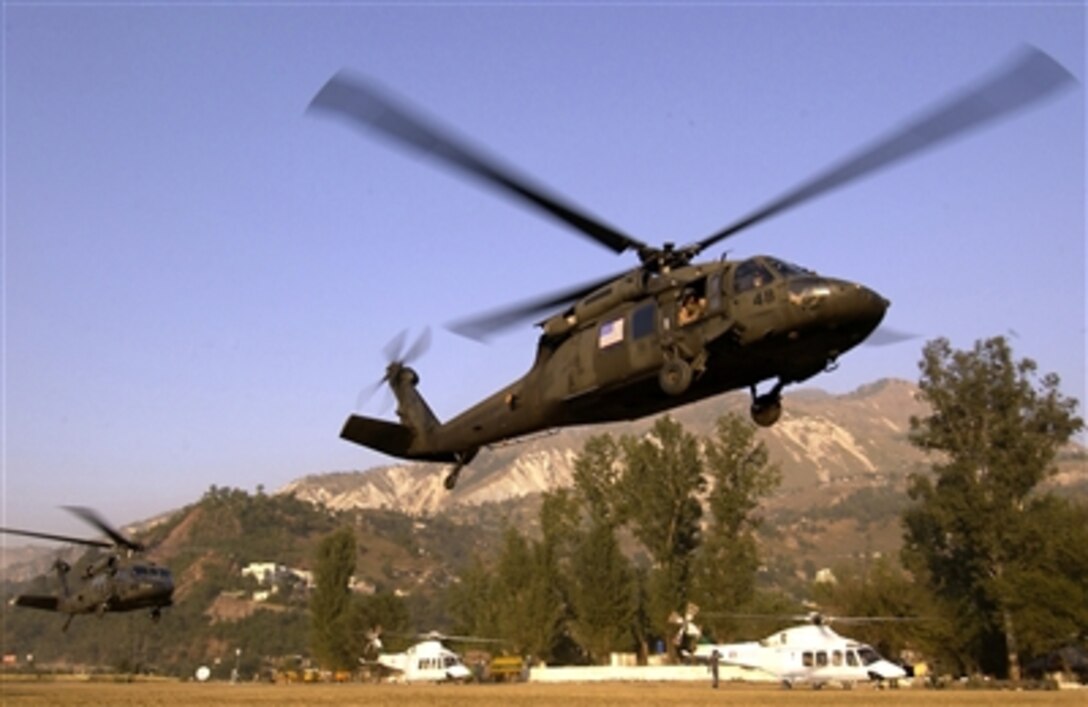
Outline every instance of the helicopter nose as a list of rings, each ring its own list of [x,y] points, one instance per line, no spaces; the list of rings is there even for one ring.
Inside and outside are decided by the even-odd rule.
[[[882,659],[869,666],[870,674],[879,680],[896,680],[906,678],[906,672],[904,668],[884,659]]]
[[[857,283],[841,281],[836,283],[833,296],[835,313],[863,338],[867,337],[882,321],[890,302],[868,287]]]

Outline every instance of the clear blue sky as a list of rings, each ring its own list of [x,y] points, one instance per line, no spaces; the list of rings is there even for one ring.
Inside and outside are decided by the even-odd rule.
[[[361,390],[383,374],[382,346],[403,327],[436,326],[434,343],[419,367],[423,394],[446,419],[527,369],[537,333],[528,326],[485,347],[456,337],[440,325],[493,306],[615,271],[635,261],[614,256],[531,211],[304,108],[324,82],[344,66],[369,75],[600,218],[649,243],[700,239],[1003,62],[1023,43],[1036,44],[1084,80],[1086,12],[1080,2],[998,6],[927,3],[641,6],[634,4],[300,5],[5,3],[3,9],[3,525],[80,531],[58,504],[89,504],[120,524],[190,502],[213,484],[270,490],[307,473],[366,468],[384,460],[337,437]],[[969,348],[977,338],[1009,333],[1016,352],[1063,376],[1065,393],[1085,399],[1085,92],[1081,86],[1011,119],[766,222],[708,253],[771,253],[827,274],[865,282],[893,301],[887,324]],[[811,384],[840,393],[886,375],[916,380],[922,340],[853,352]],[[364,411],[380,413],[381,394]]]

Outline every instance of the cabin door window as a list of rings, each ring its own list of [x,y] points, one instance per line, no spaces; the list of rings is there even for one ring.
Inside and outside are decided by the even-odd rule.
[[[652,370],[656,370],[661,366],[662,358],[661,346],[657,335],[658,331],[658,307],[656,301],[652,300],[636,307],[631,311],[630,318],[631,337],[628,345],[630,356],[630,374],[639,375]]]

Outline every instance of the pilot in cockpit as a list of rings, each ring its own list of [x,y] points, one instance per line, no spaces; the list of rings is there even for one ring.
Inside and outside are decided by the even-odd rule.
[[[684,326],[697,320],[702,316],[706,308],[706,299],[698,297],[694,290],[689,288],[684,291],[678,316],[679,324]]]

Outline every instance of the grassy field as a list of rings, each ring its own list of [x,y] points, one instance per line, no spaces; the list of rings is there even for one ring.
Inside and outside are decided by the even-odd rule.
[[[949,705],[1084,705],[1088,699],[1085,691],[1006,691],[905,689],[880,691],[865,687],[849,691],[835,689],[813,690],[806,688],[786,690],[773,686],[760,687],[727,685],[713,691],[708,684],[606,684],[560,685],[521,684],[507,685],[378,685],[350,684],[336,685],[206,684],[160,682],[150,683],[0,682],[0,705],[98,705],[114,707],[212,705],[366,705],[402,707],[424,706],[521,707],[532,705],[560,705],[567,707],[633,705],[923,705],[930,707]]]

